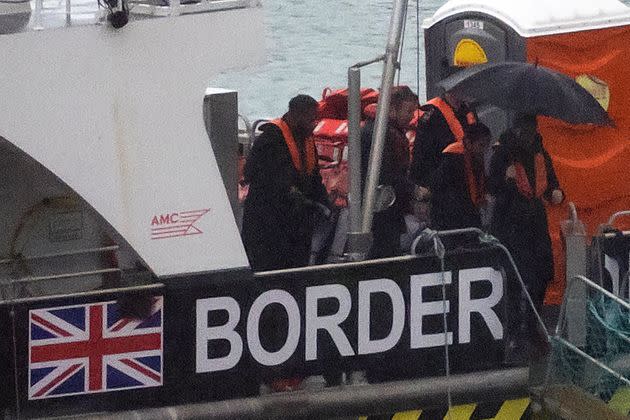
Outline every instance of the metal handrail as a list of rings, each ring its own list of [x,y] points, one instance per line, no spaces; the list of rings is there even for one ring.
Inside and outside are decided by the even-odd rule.
[[[610,233],[605,230],[610,228],[614,229],[614,224],[616,220],[622,217],[626,216],[630,216],[630,210],[621,210],[623,211],[618,211],[612,214],[609,218],[607,222],[600,225],[597,230],[596,236],[605,236]]]
[[[590,287],[594,288],[606,296],[612,299],[623,306],[630,311],[630,303],[620,298],[607,290],[601,286],[593,282],[584,276],[576,276],[571,279],[573,284],[575,280],[579,280],[585,283]]]
[[[608,226],[612,226],[616,219],[620,217],[626,216],[630,216],[630,210],[626,210],[622,211],[619,211],[613,214],[609,219],[607,223]]]
[[[360,96],[361,82],[361,68],[385,60],[385,55],[381,55],[375,58],[357,63],[348,68],[348,152],[349,174],[349,216],[350,224],[348,234],[347,254],[353,259],[363,259],[368,249],[363,249],[369,241],[358,241],[352,239],[355,237],[366,237],[362,232],[362,225],[363,188],[362,171],[361,116],[361,100]]]
[[[376,189],[379,184],[382,161],[382,155],[385,145],[385,138],[390,107],[391,94],[398,63],[398,56],[400,49],[400,44],[408,0],[395,0],[393,4],[382,76],[381,81],[381,87],[377,105],[377,109],[366,177],[363,196],[362,209],[361,232],[368,235],[372,230],[373,212],[376,202]]]
[[[115,251],[119,249],[119,245],[113,245],[102,247],[92,248],[77,250],[55,253],[45,254],[41,255],[21,256],[18,258],[6,258],[0,260],[0,265],[8,264],[16,262],[27,261],[31,261],[44,259],[48,259],[71,256],[75,256],[96,253]]]
[[[425,240],[432,240],[434,253],[441,263],[442,281],[442,291],[444,334],[445,369],[447,382],[450,376],[450,369],[449,362],[446,308],[446,298],[444,274],[445,268],[445,247],[440,237],[446,237],[472,233],[477,235],[480,243],[488,243],[500,249],[508,258],[512,267],[516,274],[523,292],[526,297],[540,327],[544,334],[548,344],[550,340],[548,331],[540,315],[537,310],[520,274],[519,270],[509,250],[495,238],[478,228],[465,228],[443,231],[435,231],[429,230],[427,235],[420,235],[412,242],[411,251],[411,255],[417,255],[416,249],[420,241]],[[449,409],[452,403],[450,386],[447,390]]]
[[[576,346],[564,339],[556,336],[552,339],[562,344],[570,350],[588,360],[619,380],[630,386],[630,380],[612,369],[605,364],[596,359],[585,352],[581,350]]]
[[[624,210],[613,213],[605,224],[600,225],[594,238],[593,239],[596,256],[598,259],[605,255],[601,248],[601,239],[606,239],[616,237],[620,232],[617,231],[610,232],[606,231],[608,227],[614,229],[614,223],[619,217],[630,216],[630,210]],[[604,281],[604,272],[605,268],[603,262],[597,261],[597,270],[599,285],[603,287]],[[627,272],[623,279],[620,278],[619,291],[621,292],[628,283],[630,283],[630,272]],[[621,232],[622,235],[627,236],[630,232]],[[628,292],[629,293],[628,297],[630,300],[630,286]]]
[[[620,381],[630,385],[630,379],[622,375],[609,366],[585,352],[572,343],[560,336],[563,328],[565,324],[567,312],[566,307],[571,292],[575,286],[580,282],[590,288],[595,290],[624,307],[630,311],[630,303],[618,297],[596,283],[581,275],[577,275],[569,279],[565,292],[564,298],[560,310],[560,317],[557,324],[554,335],[551,339],[565,347],[574,353],[589,361]],[[551,360],[548,364],[544,382],[544,389],[549,388],[552,366]],[[625,340],[630,342],[627,337],[623,337]]]
[[[76,25],[94,25],[104,20],[106,15],[105,10],[99,5],[98,0],[77,2],[72,0],[65,0],[65,5],[52,8],[45,8],[42,0],[35,0],[30,29],[36,31],[60,27],[68,27]],[[259,0],[204,0],[183,3],[179,0],[168,0],[162,4],[154,4],[149,0],[120,0],[126,2],[131,14],[153,17],[165,17],[210,12],[258,7],[260,3]]]
[[[569,213],[571,222],[575,223],[579,221],[576,207],[574,203],[570,201],[569,206]]]
[[[575,276],[570,279],[565,290],[565,297],[563,300],[560,310],[560,317],[556,326],[555,334],[556,336],[560,334],[566,315],[566,303],[575,284],[579,281],[603,294],[605,296],[613,300],[630,311],[630,303],[613,294],[600,285],[585,277],[586,276],[578,275],[580,276]]]
[[[238,113],[238,117],[242,120],[245,126],[245,131],[247,135],[247,143],[245,144],[241,143],[244,146],[243,155],[246,159],[247,158],[255,140],[255,135],[252,124],[246,116]],[[240,135],[240,128],[239,133]],[[240,142],[240,138],[239,141]]]
[[[152,283],[150,284],[138,285],[104,289],[93,290],[75,293],[69,293],[41,296],[22,297],[9,300],[4,300],[0,299],[0,306],[7,305],[15,306],[33,304],[45,301],[80,298],[88,298],[114,294],[121,295],[128,293],[136,293],[154,291],[165,288],[163,283]]]
[[[507,257],[516,274],[517,278],[522,289],[534,314],[540,328],[544,331],[548,343],[549,341],[549,333],[541,317],[536,308],[523,280],[519,270],[509,250],[496,238],[478,228],[466,228],[462,229],[458,229],[442,231],[430,231],[439,236],[444,237],[460,235],[468,233],[472,233],[477,234],[478,238],[481,243],[486,243],[495,246],[503,252]],[[412,244],[411,251],[412,255],[417,255],[415,251],[416,247],[423,238],[420,235]],[[424,239],[429,239],[431,238],[424,237]]]
[[[373,266],[381,264],[384,262],[407,262],[415,259],[415,256],[406,255],[402,256],[384,258],[361,261],[352,261],[340,263],[331,263],[319,265],[307,266],[293,268],[255,272],[253,277],[263,279],[267,277],[272,277],[297,273],[319,272],[329,270],[337,270],[341,268],[347,269],[356,268],[362,268],[368,266]]]
[[[40,281],[51,280],[65,279],[79,277],[85,277],[100,274],[115,273],[119,273],[123,271],[119,268],[110,268],[106,269],[94,270],[89,271],[70,273],[59,274],[55,275],[37,276],[31,276],[18,279],[13,279],[8,283],[27,283]]]
[[[204,0],[194,3],[182,3],[176,0],[171,0],[173,4],[162,6],[141,2],[130,1],[130,11],[134,14],[141,14],[160,17],[172,16],[205,12],[219,11],[233,9],[238,9],[252,7],[257,3],[250,0]]]
[[[448,380],[443,377],[437,377],[355,386],[342,386],[313,391],[309,390],[279,393],[256,397],[231,400],[111,413],[103,413],[86,415],[81,418],[127,420],[151,420],[180,418],[193,419],[219,419],[232,418],[247,419],[328,418],[389,412],[427,407],[444,407],[444,396],[447,386],[451,388],[456,402],[467,402],[485,400],[492,394],[492,401],[522,395],[528,392],[529,369],[525,368],[506,369],[485,371],[481,376],[478,372],[451,376]]]

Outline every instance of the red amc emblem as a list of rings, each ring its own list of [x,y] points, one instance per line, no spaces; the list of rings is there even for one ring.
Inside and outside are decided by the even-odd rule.
[[[154,215],[151,221],[151,239],[153,240],[201,234],[204,232],[194,225],[194,224],[210,211],[210,209],[201,209],[199,210],[185,211]]]

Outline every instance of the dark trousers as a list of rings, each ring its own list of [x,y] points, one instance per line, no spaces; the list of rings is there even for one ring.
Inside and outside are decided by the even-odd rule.
[[[402,254],[400,244],[400,236],[403,231],[404,223],[404,219],[402,213],[397,208],[393,207],[381,212],[374,214],[372,233],[373,231],[373,242],[370,253],[370,259],[384,258],[397,256]]]

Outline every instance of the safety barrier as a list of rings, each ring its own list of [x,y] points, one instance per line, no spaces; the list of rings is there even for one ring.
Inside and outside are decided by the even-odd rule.
[[[400,410],[410,410],[405,415],[411,416],[419,411],[417,406],[432,407],[445,413],[450,409],[444,405],[446,392],[449,387],[454,401],[493,401],[527,395],[529,372],[527,368],[516,368],[504,370],[457,375],[452,375],[448,380],[444,377],[438,377],[378,384],[334,387],[316,391],[301,391],[268,395],[259,397],[218,402],[167,407],[163,408],[100,414],[89,418],[102,419],[130,420],[169,419],[223,419],[228,418],[251,419],[310,418],[363,417],[369,413],[393,413]],[[450,407],[453,420],[460,420],[468,412],[472,413],[477,407],[476,403]],[[512,414],[525,405],[525,400],[517,400],[504,406],[502,401],[499,414]],[[413,417],[403,417],[402,412],[394,415],[397,420]],[[514,419],[519,417],[501,417]]]
[[[211,0],[191,1],[169,0],[161,2],[159,0],[155,1],[130,1],[134,14],[141,14],[153,16],[165,16],[197,13],[251,7],[259,3],[255,0]]]
[[[630,216],[630,211],[619,211],[611,216],[608,221],[599,228],[597,234],[593,239],[592,247],[594,259],[593,258],[592,279],[598,284],[617,296],[621,297],[625,300],[630,301],[630,232],[625,232],[616,228],[614,223],[620,218]]]
[[[563,418],[623,418],[630,413],[630,303],[583,276],[575,276],[568,283],[555,335],[552,337],[553,353],[549,364],[544,386],[540,393],[541,402],[546,410]],[[586,298],[582,301],[586,311],[584,340],[580,343],[573,342],[569,336],[567,325],[572,313],[567,308],[567,302],[575,290],[579,291],[581,287],[586,288]]]

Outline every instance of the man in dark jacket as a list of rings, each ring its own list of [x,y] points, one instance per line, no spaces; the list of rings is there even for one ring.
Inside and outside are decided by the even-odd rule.
[[[244,168],[244,179],[249,185],[249,191],[244,206],[242,237],[251,266],[256,271],[291,268],[308,265],[313,229],[318,214],[326,213],[328,202],[327,193],[323,185],[317,164],[317,153],[311,136],[316,123],[318,102],[310,96],[298,95],[289,101],[289,110],[282,118],[261,126],[263,132],[255,143]]]
[[[432,226],[438,230],[446,230],[473,227],[481,228],[480,209],[486,205],[486,176],[484,170],[484,156],[491,142],[491,134],[489,128],[480,123],[467,127],[463,141],[452,143],[445,148],[441,163],[435,174],[432,185]]]
[[[413,186],[408,179],[409,159],[409,142],[405,134],[418,104],[418,97],[407,86],[393,87],[391,98],[389,118],[383,154],[379,184],[393,187],[396,199],[393,206],[374,215],[373,224],[373,243],[369,258],[382,258],[395,256],[401,254],[400,243],[400,235],[406,231],[404,213],[410,213],[410,199],[413,192]],[[362,177],[365,184],[374,128],[374,120],[369,119],[364,126],[361,134],[362,154]]]
[[[421,113],[418,118],[413,155],[410,171],[410,177],[420,188],[421,193],[428,196],[436,172],[444,156],[442,152],[452,142],[462,141],[467,127],[477,122],[476,116],[466,104],[450,94],[446,94],[442,97],[437,97],[430,100],[420,108]]]

